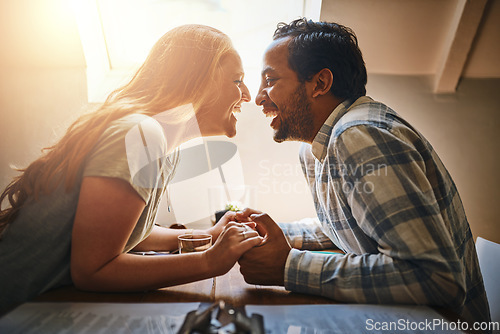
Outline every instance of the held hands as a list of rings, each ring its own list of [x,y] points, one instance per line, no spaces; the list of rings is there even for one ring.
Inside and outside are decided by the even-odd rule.
[[[221,234],[228,223],[231,222],[237,221],[242,222],[250,221],[250,219],[249,218],[239,219],[237,217],[237,212],[231,211],[227,211],[221,219],[215,225],[205,231],[207,233],[212,235],[212,240],[215,242],[218,238],[220,234]],[[248,227],[250,227],[254,228],[256,224],[253,224]]]
[[[279,226],[265,213],[247,208],[244,211],[237,213],[235,218],[241,221],[252,220],[257,224],[256,229],[264,238],[262,244],[258,247],[249,249],[239,260],[240,270],[246,282],[250,284],[271,285],[284,285],[284,273],[286,261],[291,247]]]
[[[225,274],[238,261],[240,265],[240,270],[244,277],[246,282],[251,284],[272,285],[284,285],[284,271],[286,260],[291,248],[280,227],[265,213],[248,208],[240,212],[229,211],[221,218],[217,224],[206,230],[212,235],[215,242],[213,247],[206,251],[207,260],[214,271],[213,276]]]
[[[229,271],[243,254],[252,248],[262,243],[263,239],[256,230],[252,228],[256,225],[252,223],[241,223],[233,221],[222,222],[223,227],[214,245],[205,252],[206,260],[213,271],[214,276],[222,275]],[[221,223],[219,223],[214,226],[215,227]],[[223,218],[226,217],[227,213]]]

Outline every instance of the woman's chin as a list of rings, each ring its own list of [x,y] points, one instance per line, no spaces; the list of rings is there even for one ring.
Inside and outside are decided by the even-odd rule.
[[[233,116],[235,115],[231,115],[231,118],[229,124],[227,125],[226,132],[226,136],[229,138],[231,138],[235,136],[237,131],[236,130],[236,125],[237,121],[236,117]]]
[[[231,138],[235,136],[237,131],[236,130],[236,126],[232,124],[228,124],[225,128],[218,130],[213,129],[204,131],[202,129],[201,133],[203,137],[220,136],[226,136],[229,138]]]

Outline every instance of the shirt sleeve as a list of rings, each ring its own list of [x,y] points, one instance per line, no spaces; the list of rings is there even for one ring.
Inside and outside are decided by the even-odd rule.
[[[432,169],[433,150],[413,131],[405,127],[390,130],[369,125],[358,125],[347,129],[337,137],[335,144],[330,147],[344,171],[338,180],[341,184],[336,186],[341,192],[355,220],[356,227],[378,244],[378,253],[368,254],[321,254],[293,249],[289,254],[285,269],[285,286],[288,290],[325,296],[339,301],[362,303],[402,303],[450,306],[455,310],[460,310],[465,298],[465,282],[462,265],[458,258],[450,236],[451,232],[442,219],[440,206],[447,204],[437,202],[431,184],[439,184],[439,180],[430,180],[438,176]]]
[[[107,129],[103,133],[86,161],[83,176],[94,176],[118,178],[130,184],[147,205],[149,202],[153,189],[162,187],[164,178],[163,171],[165,167],[166,151],[166,145],[163,132],[159,124],[150,117],[136,117],[132,116],[118,121]]]
[[[292,247],[297,249],[314,250],[332,249],[337,248],[327,235],[323,231],[318,218],[305,218],[298,221],[277,224],[280,226],[289,242]]]

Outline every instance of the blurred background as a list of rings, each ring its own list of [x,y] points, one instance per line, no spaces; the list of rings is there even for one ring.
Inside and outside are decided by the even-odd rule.
[[[246,73],[245,81],[254,99],[258,87],[262,55],[278,22],[287,22],[303,16],[317,20],[333,21],[349,26],[356,32],[368,71],[367,94],[393,108],[423,133],[433,145],[455,180],[465,206],[474,237],[481,236],[500,243],[500,225],[496,210],[499,205],[499,189],[498,154],[500,109],[500,0],[234,0],[1,0],[0,8],[0,188],[4,188],[16,173],[10,166],[24,167],[39,155],[41,149],[55,142],[78,115],[101,102],[111,90],[126,82],[158,38],[171,28],[186,23],[199,23],[214,26],[228,34],[241,55]],[[238,134],[232,139],[215,137],[186,144],[186,150],[211,142],[217,147],[225,147],[223,142],[230,142],[236,148],[220,163],[235,174],[227,176],[252,187],[255,194],[253,204],[279,221],[291,221],[315,215],[312,200],[302,175],[297,155],[300,143],[292,142],[277,144],[272,139],[272,131],[260,108],[253,103],[243,104],[242,113],[238,115]],[[180,180],[173,185],[171,195],[176,204],[172,213],[163,208],[158,223],[167,225],[174,221],[193,226],[209,224],[208,185],[201,179],[205,176],[193,174],[189,186]],[[187,215],[182,212],[197,211],[199,215]],[[198,190],[198,197],[193,198],[193,187]],[[198,159],[208,158],[196,155],[192,159]]]

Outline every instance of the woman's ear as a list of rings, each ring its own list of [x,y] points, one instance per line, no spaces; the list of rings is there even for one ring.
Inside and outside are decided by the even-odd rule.
[[[329,92],[331,87],[333,83],[333,74],[328,68],[324,68],[315,74],[312,80],[314,84],[314,86],[312,94],[313,98],[323,95],[324,95]]]

